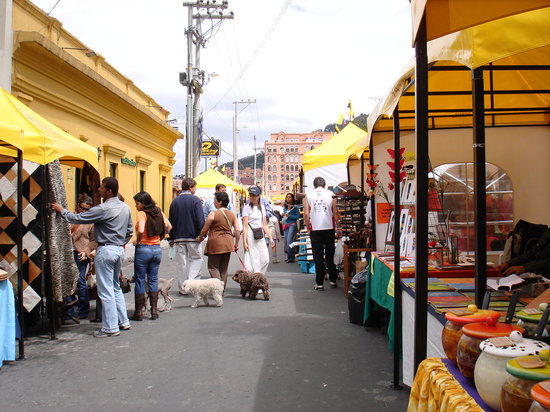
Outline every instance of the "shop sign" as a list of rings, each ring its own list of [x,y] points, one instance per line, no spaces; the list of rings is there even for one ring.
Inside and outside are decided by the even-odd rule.
[[[129,165],[135,167],[137,165],[136,161],[133,160],[125,157],[121,159],[121,163],[124,164]]]
[[[221,147],[221,143],[220,140],[212,139],[213,140],[203,141],[202,144],[200,157],[216,157],[220,156]]]

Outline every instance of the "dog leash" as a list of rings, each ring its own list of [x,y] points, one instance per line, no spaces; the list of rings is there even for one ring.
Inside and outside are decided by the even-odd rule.
[[[237,251],[235,251],[235,253],[237,256],[244,270],[247,271],[247,269],[243,261]]]

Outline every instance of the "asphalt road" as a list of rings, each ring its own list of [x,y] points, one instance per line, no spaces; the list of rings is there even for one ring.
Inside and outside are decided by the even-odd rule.
[[[176,284],[170,293],[175,300],[170,312],[161,313],[159,320],[133,322],[131,331],[122,331],[120,336],[98,339],[91,335],[98,325],[84,321],[79,325],[67,325],[58,330],[57,339],[52,341],[46,336],[29,338],[26,344],[26,359],[0,368],[0,410],[5,411],[253,411],[405,411],[410,390],[392,390],[392,354],[387,348],[387,338],[378,330],[371,330],[349,323],[347,303],[339,283],[339,289],[313,290],[313,275],[300,273],[297,264],[270,264],[268,275],[272,299],[251,301],[241,299],[238,285],[230,279],[222,307],[201,307],[191,310],[192,297],[178,295]],[[175,277],[177,269],[166,248],[160,274],[164,278]],[[130,292],[126,297],[130,314],[133,307],[133,296]],[[232,257],[230,273],[239,267],[238,260]],[[132,264],[124,266],[125,276],[133,275]],[[208,275],[203,264],[203,278]]]

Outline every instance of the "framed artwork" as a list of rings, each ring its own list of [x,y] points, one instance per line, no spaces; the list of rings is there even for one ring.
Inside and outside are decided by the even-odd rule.
[[[404,178],[400,185],[400,202],[402,203],[406,202],[407,195],[406,191],[408,179],[406,178]]]
[[[406,227],[407,220],[409,216],[409,210],[408,208],[404,208],[401,210],[400,219],[400,233],[403,234]]]
[[[403,202],[410,203],[416,202],[415,201],[416,195],[416,185],[414,180],[408,180],[407,178],[407,183],[405,187],[404,194],[405,198],[404,198]]]
[[[408,239],[407,242],[405,256],[410,257],[415,257],[416,249],[416,237],[414,233],[411,233],[406,235]]]
[[[386,242],[389,243],[393,241],[393,234],[395,223],[394,225],[395,218],[395,214],[393,209],[391,212],[389,221],[388,226],[387,234],[386,238]]]

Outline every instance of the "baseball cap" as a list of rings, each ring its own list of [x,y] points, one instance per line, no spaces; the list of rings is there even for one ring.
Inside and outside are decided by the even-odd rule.
[[[248,190],[250,194],[258,196],[261,195],[261,188],[257,186],[251,186]]]

